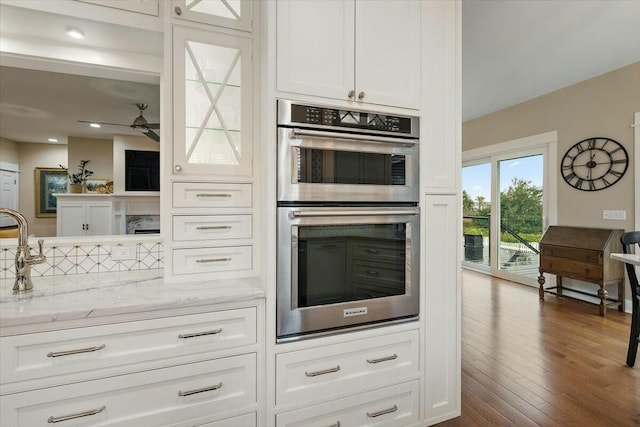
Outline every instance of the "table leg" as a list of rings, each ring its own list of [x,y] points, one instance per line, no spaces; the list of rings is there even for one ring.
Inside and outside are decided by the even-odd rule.
[[[562,276],[558,276],[560,275],[556,276],[557,294],[558,296],[562,296],[563,294],[563,280]]]
[[[538,284],[539,282],[539,299],[544,302],[544,291],[545,277],[544,277],[542,269],[539,269]]]
[[[605,283],[601,283],[599,284],[600,288],[598,291],[598,297],[600,298],[599,313],[602,317],[606,315],[606,306],[605,302],[607,298],[608,294],[607,290],[605,288]]]
[[[618,311],[623,312],[624,312],[625,294],[625,292],[624,279],[618,281],[618,301],[619,299]]]

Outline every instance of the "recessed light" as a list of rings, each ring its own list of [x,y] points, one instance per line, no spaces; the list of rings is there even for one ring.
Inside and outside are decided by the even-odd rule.
[[[66,34],[72,38],[81,40],[85,39],[85,34],[81,30],[77,28],[71,27],[66,30]]]
[[[48,142],[54,143],[58,142],[58,139],[56,138],[48,138]]]
[[[101,128],[101,125],[97,123],[90,123],[90,127],[95,128]]]

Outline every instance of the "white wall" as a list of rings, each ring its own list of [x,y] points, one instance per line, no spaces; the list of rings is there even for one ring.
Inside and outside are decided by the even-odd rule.
[[[607,137],[616,140],[626,148],[630,158],[629,170],[621,180],[611,187],[600,191],[578,191],[559,179],[558,185],[558,225],[567,225],[587,227],[634,229],[634,203],[633,199],[634,185],[634,141],[632,124],[635,112],[640,111],[640,61],[611,72],[464,123],[463,128],[463,151],[555,130],[558,130],[558,163],[572,145],[583,139],[591,137]],[[626,221],[603,219],[603,209],[626,210]],[[559,168],[558,164],[551,167]]]
[[[78,167],[80,160],[91,160],[85,168],[94,172],[90,178],[110,180],[113,178],[113,144],[111,140],[70,137],[68,139],[68,162],[61,163],[68,167],[70,174],[79,172]]]
[[[19,164],[18,144],[14,141],[3,138],[0,137],[0,163],[8,163]]]

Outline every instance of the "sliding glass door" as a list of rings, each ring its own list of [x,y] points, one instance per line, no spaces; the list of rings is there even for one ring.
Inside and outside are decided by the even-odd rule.
[[[497,268],[502,271],[535,279],[538,275],[539,255],[538,244],[541,239],[543,230],[543,154],[536,154],[529,156],[504,159],[496,161],[496,172],[499,178],[499,193],[497,194],[499,207],[497,225],[499,233]]]
[[[465,267],[521,283],[537,286],[539,255],[538,244],[547,225],[555,223],[555,168],[549,168],[550,163],[555,164],[555,143],[527,144],[528,139],[511,144],[507,143],[463,153],[462,181],[463,185],[462,205],[463,209],[462,263]]]

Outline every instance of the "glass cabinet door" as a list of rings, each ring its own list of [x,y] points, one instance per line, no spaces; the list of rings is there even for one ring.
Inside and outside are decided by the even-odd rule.
[[[252,17],[252,0],[173,0],[173,7],[172,12],[174,17],[209,24],[247,31],[251,31]]]
[[[174,73],[173,95],[174,109],[174,172],[213,175],[240,176],[250,176],[252,159],[252,84],[251,39],[183,28],[174,28]]]

